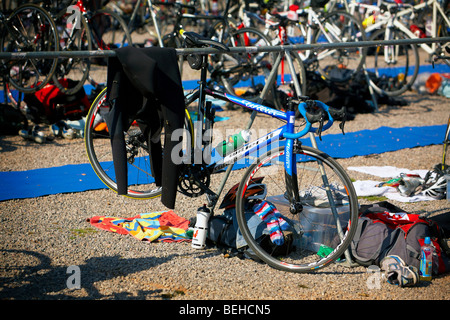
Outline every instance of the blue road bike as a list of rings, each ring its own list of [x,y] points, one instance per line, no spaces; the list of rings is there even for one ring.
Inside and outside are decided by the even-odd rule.
[[[207,55],[200,54],[187,60],[201,66],[201,77],[198,88],[186,95],[186,111],[184,136],[180,160],[179,192],[192,198],[205,195],[212,215],[217,208],[222,192],[233,169],[245,171],[235,191],[231,210],[235,210],[236,218],[244,245],[249,247],[260,259],[276,269],[297,272],[308,272],[322,268],[337,260],[350,262],[347,250],[357,227],[358,201],[351,181],[346,172],[338,162],[317,148],[315,137],[332,126],[334,121],[345,118],[345,109],[334,109],[319,101],[310,100],[297,91],[298,101],[290,100],[284,112],[260,104],[266,91],[261,92],[260,101],[256,102],[211,89],[207,87]],[[212,146],[214,118],[214,109],[208,97],[232,103],[252,111],[246,130],[250,130],[256,115],[262,114],[279,119],[282,125],[278,128],[220,156]],[[86,149],[92,167],[102,181],[113,190],[117,189],[114,173],[109,136],[101,117],[109,109],[105,89],[93,103],[87,118],[85,132]],[[132,125],[125,135],[128,155],[129,197],[145,199],[161,196],[161,188],[155,184],[151,173],[146,139],[138,127]],[[283,223],[281,244],[271,242],[269,228],[255,230],[255,214],[252,207],[266,200]],[[192,32],[183,32],[188,47],[202,48],[213,46],[223,51],[230,50],[221,43],[203,37]],[[249,196],[249,192],[257,180],[264,191],[257,196]],[[222,178],[217,190],[213,190],[211,180],[213,174],[221,174]],[[313,147],[303,145],[299,139],[309,134]],[[199,120],[194,122],[188,110],[192,105],[196,105],[196,115]],[[276,71],[268,78],[268,82],[275,81]],[[279,63],[282,58],[282,52],[275,63]],[[271,83],[266,83],[265,88],[269,87]],[[301,127],[295,124],[301,122]]]

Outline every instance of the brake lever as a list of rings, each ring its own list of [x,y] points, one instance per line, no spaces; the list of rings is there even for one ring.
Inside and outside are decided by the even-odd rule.
[[[318,126],[317,131],[320,141],[322,141],[322,139],[321,135],[324,123],[324,112],[321,112],[321,116],[319,122],[319,128]]]

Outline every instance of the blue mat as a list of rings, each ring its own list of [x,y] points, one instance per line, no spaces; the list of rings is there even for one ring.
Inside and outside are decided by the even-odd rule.
[[[387,152],[442,143],[447,125],[438,125],[436,126],[393,128],[389,127],[382,127],[375,130],[364,130],[343,134],[334,134],[324,135],[321,141],[317,138],[318,148],[336,158],[347,158]],[[12,199],[31,198],[53,194],[79,192],[106,188],[94,172],[89,163],[85,164],[73,165],[23,171],[0,172],[0,201]],[[310,140],[306,138],[301,141],[306,145],[310,145]],[[237,165],[235,169],[243,167],[245,165]]]

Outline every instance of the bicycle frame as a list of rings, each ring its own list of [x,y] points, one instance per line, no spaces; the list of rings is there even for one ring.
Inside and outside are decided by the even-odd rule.
[[[437,37],[437,23],[438,13],[442,16],[447,26],[450,27],[450,19],[446,16],[444,11],[436,0],[431,0],[419,4],[401,11],[402,12],[397,13],[397,16],[403,16],[408,14],[412,14],[414,10],[419,10],[424,8],[428,6],[432,6],[432,18],[433,20],[431,33],[431,37]],[[393,19],[393,25],[404,32],[412,39],[418,39],[419,37],[413,33],[410,29],[401,22],[400,19]],[[438,47],[438,43],[432,43],[431,45],[425,44],[418,44],[422,49],[430,55],[435,54]]]
[[[255,118],[258,113],[262,113],[286,122],[286,124],[251,142],[245,144],[238,149],[234,151],[215,162],[209,163],[209,157],[206,162],[202,157],[204,153],[203,137],[204,129],[211,127],[203,121],[197,121],[196,125],[191,126],[197,131],[190,137],[194,136],[194,143],[189,144],[193,146],[192,153],[187,154],[187,159],[188,164],[205,164],[209,173],[216,173],[227,167],[228,167],[217,192],[207,191],[209,206],[213,210],[235,163],[240,160],[259,150],[269,147],[271,144],[284,138],[288,138],[285,144],[285,163],[286,179],[292,181],[290,187],[289,194],[298,196],[298,191],[296,185],[297,181],[296,176],[296,166],[292,165],[295,161],[295,156],[293,151],[294,145],[294,139],[301,137],[310,132],[312,133],[317,131],[308,122],[304,129],[298,133],[294,133],[295,125],[295,110],[289,110],[285,112],[265,106],[261,104],[269,89],[272,83],[276,80],[278,67],[285,55],[289,68],[293,67],[292,58],[283,52],[278,55],[277,59],[257,102],[253,102],[236,96],[206,88],[206,67],[202,68],[199,86],[190,96],[186,105],[198,99],[198,119],[204,119],[204,113],[208,113],[207,106],[205,100],[207,96],[237,105],[253,111],[248,123],[246,129],[250,129]],[[299,98],[302,96],[298,79],[294,78],[294,86],[297,92]],[[331,126],[333,122],[331,115],[329,115],[329,120],[323,129],[325,130]],[[309,135],[314,146],[316,144],[314,135]],[[210,143],[206,143],[205,150],[210,151]],[[207,57],[203,56],[204,62]]]
[[[418,39],[419,37],[410,30],[408,26],[403,23],[401,18],[405,16],[413,16],[415,12],[431,5],[433,10],[432,20],[433,18],[431,37],[437,37],[437,22],[438,14],[440,14],[443,18],[448,27],[450,27],[450,19],[446,17],[444,11],[436,0],[429,0],[427,1],[413,6],[404,4],[405,8],[402,10],[392,14],[387,11],[385,14],[379,14],[376,22],[368,27],[364,30],[368,33],[386,26],[386,40],[389,40],[389,36],[390,34],[388,29],[394,27],[404,32],[410,39]],[[379,5],[371,5],[360,3],[355,3],[353,2],[349,5],[350,13],[354,14],[356,8],[364,8],[369,11],[380,11]],[[430,45],[423,43],[418,45],[429,55],[433,55],[436,51],[438,44],[434,42]],[[392,58],[386,57],[385,58],[387,62],[392,61]],[[395,4],[391,4],[388,7],[398,6]]]
[[[157,40],[158,38],[158,43],[160,47],[164,47],[158,22],[157,21],[155,12],[153,8],[153,5],[152,0],[147,0],[147,5],[148,5],[153,24],[155,28],[156,34]],[[141,6],[141,4],[142,0],[137,0],[135,4],[133,5],[135,6],[133,10],[132,15],[129,22],[127,27],[131,32],[132,28],[132,25],[134,21],[137,14],[137,12]],[[153,35],[153,33],[147,28],[146,27],[147,32],[151,35]]]

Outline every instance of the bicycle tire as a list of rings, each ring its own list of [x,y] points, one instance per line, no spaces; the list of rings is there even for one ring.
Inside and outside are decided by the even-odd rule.
[[[267,81],[271,70],[276,60],[277,54],[268,52],[262,52],[258,53],[247,53],[225,54],[218,56],[211,55],[211,63],[213,71],[211,77],[213,84],[224,88],[227,93],[234,95],[242,96],[249,101],[256,101],[260,98],[260,94]],[[230,47],[257,46],[270,46],[272,41],[262,32],[255,28],[249,27],[245,27],[240,29],[232,29],[228,34],[224,34],[222,41]],[[277,78],[275,83],[270,86],[266,96],[265,96],[262,104],[282,110],[286,103],[286,97],[293,96],[292,83],[293,76],[289,73],[285,74],[287,81],[281,81],[281,69],[277,72],[280,74]],[[295,52],[289,52],[293,59],[296,77],[299,79],[301,94],[305,94],[306,86],[306,75],[303,63]],[[219,33],[224,31],[218,31],[223,24],[217,23],[213,29],[215,34]],[[222,37],[216,35],[217,40]]]
[[[86,118],[84,137],[85,147],[89,161],[95,173],[107,187],[117,193],[117,187],[111,150],[110,137],[105,123],[102,117],[102,114],[109,112],[109,104],[106,98],[106,94],[107,88],[104,88],[94,100]],[[151,174],[148,150],[145,139],[138,126],[132,125],[125,133],[125,138],[127,143],[128,177],[129,185],[126,197],[137,199],[149,199],[157,197],[161,195],[161,188],[155,185],[153,178]],[[186,109],[185,123],[185,127],[192,136],[192,123],[189,114]],[[101,131],[99,125],[103,127]]]
[[[59,51],[59,40],[55,23],[48,12],[39,6],[34,4],[26,4],[17,8],[11,13],[6,22],[13,32],[6,32],[1,38],[1,43],[0,47],[3,52],[16,52]],[[10,84],[18,90],[24,93],[33,93],[43,88],[51,79],[56,69],[58,59],[54,58],[34,58],[36,59],[14,60],[2,61],[9,71],[7,76]],[[16,31],[17,38],[11,39]],[[22,42],[21,39],[27,39],[26,43]]]
[[[377,46],[373,53],[373,56],[369,55],[366,59],[366,67],[368,71],[374,73],[376,79],[370,79],[370,85],[378,95],[398,96],[410,89],[416,80],[419,70],[420,64],[419,55],[419,51],[416,45],[412,44],[403,44],[405,45]],[[400,39],[410,39],[403,31],[396,28],[390,28],[391,35],[389,40]],[[382,40],[386,40],[386,29],[381,29],[371,34],[370,41]],[[398,55],[393,62],[389,56],[389,61],[386,62],[385,54],[389,54],[391,52]]]
[[[316,57],[319,73],[327,80],[338,82],[346,82],[355,76],[363,67],[366,55],[366,49],[361,47],[351,47],[347,48],[340,48],[334,49],[318,48]],[[313,38],[314,43],[336,43],[349,42],[366,41],[367,37],[361,23],[354,17],[347,12],[339,11],[335,11],[322,18],[321,23],[328,32],[324,33],[322,29],[318,28],[315,32]],[[341,69],[345,69],[350,72],[344,73],[340,73],[336,77],[333,72],[336,66]]]
[[[83,58],[72,57],[70,58],[60,58],[56,69],[52,77],[53,83],[61,92],[67,95],[75,94],[77,92],[85,85],[89,74],[91,62],[89,57]],[[68,22],[70,18],[70,14],[63,14],[60,16],[56,17],[57,25],[61,33],[59,37],[60,41],[60,46],[62,51],[92,51],[92,40],[88,24],[86,18],[82,15],[80,15],[80,26],[73,26]],[[68,82],[67,80],[72,80]]]
[[[269,53],[237,53],[233,54],[210,55],[210,65],[212,66],[211,79],[215,81],[219,86],[224,88],[226,92],[233,95],[242,96],[251,101],[256,101],[263,87],[270,72],[270,68],[275,60],[275,54]],[[270,45],[270,40],[261,32],[254,28],[243,28],[241,29],[229,29],[229,32],[220,36],[210,36],[214,39],[222,39],[221,41],[229,47],[243,47],[251,45],[258,46],[266,46]],[[224,32],[217,27],[221,24],[216,24],[214,28],[214,34]],[[274,92],[276,88],[272,87],[269,91]]]
[[[351,242],[357,227],[358,211],[358,200],[351,181],[344,169],[333,159],[324,153],[316,149],[304,146],[295,152],[297,157],[298,181],[300,195],[303,205],[303,211],[296,214],[290,214],[289,203],[284,196],[286,189],[285,173],[284,162],[284,147],[280,146],[266,153],[260,157],[248,168],[241,181],[236,195],[236,212],[239,228],[248,246],[256,256],[273,268],[284,271],[301,273],[315,271],[329,265],[338,259],[342,259],[344,254]],[[277,246],[264,244],[263,238],[254,236],[254,227],[250,219],[255,215],[254,207],[242,197],[251,180],[258,177],[264,177],[261,183],[265,184],[267,191],[266,200],[275,206],[289,226],[289,231],[284,233],[285,236],[289,234],[296,249],[289,252],[284,252],[283,256],[279,257],[271,251]],[[341,201],[349,203],[338,208],[338,217],[343,229],[343,238],[337,236],[335,221],[329,207],[317,208],[320,197],[307,197],[308,189],[313,195],[316,187],[320,189],[324,181],[320,168],[320,162],[324,166],[326,177],[331,186],[335,201],[339,200],[338,193],[342,196]],[[331,249],[321,257],[316,252],[320,251],[320,244],[324,244]],[[320,206],[325,206],[327,202],[322,202]]]
[[[93,50],[112,50],[123,47],[133,45],[131,36],[128,30],[127,23],[116,13],[106,9],[102,9],[94,12],[88,20],[89,29],[91,33],[92,45]],[[108,58],[95,58],[91,60],[88,81],[93,85],[95,89],[106,86],[107,66]]]
[[[437,37],[448,37],[450,34],[450,26],[447,25],[446,22],[443,17],[439,15],[439,18],[437,24]],[[450,54],[450,42],[447,42],[440,47],[440,52],[436,53],[448,58]],[[449,59],[443,58],[445,59],[441,59],[446,65],[450,66],[450,59]],[[450,9],[447,9],[445,12],[446,17],[450,17]],[[439,63],[440,61],[436,62]]]

